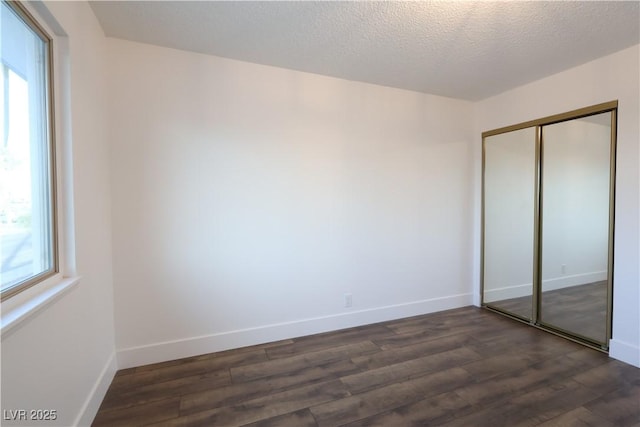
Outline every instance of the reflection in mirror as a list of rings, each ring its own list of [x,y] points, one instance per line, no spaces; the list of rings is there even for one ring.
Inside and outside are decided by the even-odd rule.
[[[509,312],[525,319],[531,319],[532,310],[534,227],[535,168],[536,162],[535,154],[536,128],[533,127],[485,137],[484,142],[484,226],[483,301],[493,307]]]
[[[611,111],[588,117],[542,126],[542,232],[540,321],[545,324],[602,343],[606,342],[607,290],[609,234],[611,125]]]

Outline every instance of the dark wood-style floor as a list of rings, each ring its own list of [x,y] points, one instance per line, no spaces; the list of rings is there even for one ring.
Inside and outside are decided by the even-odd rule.
[[[603,343],[606,338],[607,286],[607,281],[601,281],[550,291],[542,292],[541,311],[541,321],[547,324]],[[492,305],[530,319],[532,311],[532,298],[529,296],[493,302]]]
[[[118,371],[95,420],[94,426],[154,425],[161,426],[343,426],[537,426],[586,426],[609,427],[640,426],[640,369],[609,359],[607,355],[482,309],[468,307],[454,310],[279,342]]]

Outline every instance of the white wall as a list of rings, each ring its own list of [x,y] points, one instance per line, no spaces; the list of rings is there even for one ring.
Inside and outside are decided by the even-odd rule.
[[[543,168],[542,275],[543,291],[606,280],[608,267],[609,229],[610,144],[611,136],[611,127],[579,119],[543,127]],[[612,117],[610,112],[600,116]]]
[[[2,409],[51,409],[57,411],[58,419],[50,425],[89,425],[115,371],[112,278],[109,160],[106,132],[105,38],[88,4],[72,2],[53,2],[47,4],[49,22],[60,25],[68,36],[56,39],[62,45],[67,44],[68,58],[57,58],[68,65],[67,81],[71,94],[57,93],[67,106],[58,113],[59,124],[71,121],[68,137],[73,149],[72,158],[69,150],[59,152],[68,180],[61,194],[69,220],[75,220],[75,229],[68,229],[65,238],[75,250],[75,259],[68,260],[81,277],[80,284],[46,308],[2,336]],[[57,69],[59,77],[64,77],[62,70]],[[34,421],[34,426],[48,423]],[[3,421],[3,425],[10,425],[10,421]]]
[[[110,117],[113,171],[114,266],[116,341],[122,367],[465,305],[471,303],[469,241],[469,143],[472,137],[472,103],[180,51],[109,39]],[[344,293],[353,293],[353,308],[344,308]]]
[[[542,290],[547,291],[606,280],[608,259],[610,154],[611,126],[591,122],[589,118],[543,126],[544,133],[542,239]],[[535,126],[524,129],[492,136],[485,139],[485,261],[484,301],[489,302],[532,295],[535,180]],[[610,120],[611,112],[596,116]]]
[[[535,172],[535,147],[536,135],[535,128],[527,128],[511,132],[490,136],[485,139],[485,217],[484,260],[484,301],[489,302],[532,295],[534,230]],[[530,308],[528,314],[519,313],[530,317]]]
[[[640,126],[639,122],[640,76],[639,61],[640,45],[619,52],[485,100],[475,104],[475,137],[472,145],[475,183],[473,194],[474,204],[474,272],[472,277],[479,292],[480,191],[481,151],[481,132],[616,99],[619,101],[616,193],[613,337],[610,349],[611,356],[640,367],[640,280],[638,268],[639,260],[639,154]],[[479,293],[473,297],[479,303]]]

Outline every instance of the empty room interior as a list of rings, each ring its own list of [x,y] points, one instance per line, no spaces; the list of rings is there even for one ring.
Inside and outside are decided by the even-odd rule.
[[[640,415],[640,2],[501,2],[9,1],[2,0],[2,143],[0,147],[1,425],[71,426],[198,425],[207,426],[639,426]]]

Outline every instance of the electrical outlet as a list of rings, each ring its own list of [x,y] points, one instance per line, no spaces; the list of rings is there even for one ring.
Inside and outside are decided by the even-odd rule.
[[[348,308],[351,307],[352,307],[352,295],[351,293],[348,293],[344,294],[344,306]]]

